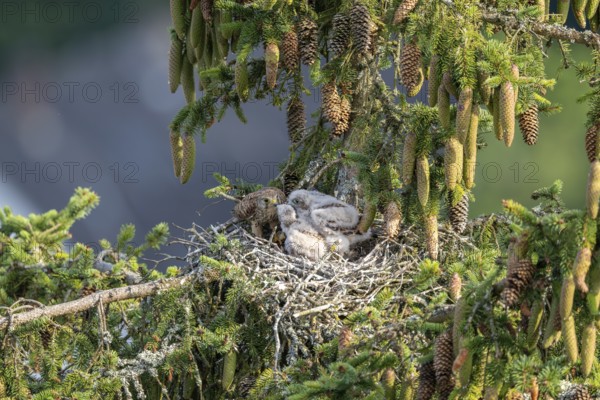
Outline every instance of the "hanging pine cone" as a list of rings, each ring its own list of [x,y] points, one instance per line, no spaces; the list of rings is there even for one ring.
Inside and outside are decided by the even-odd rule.
[[[340,111],[340,116],[338,122],[334,124],[333,129],[333,135],[340,136],[347,132],[349,128],[349,123],[351,111],[351,106],[350,101],[345,96],[341,98],[339,107]]]
[[[383,214],[384,226],[384,230],[387,236],[391,238],[395,238],[398,234],[400,230],[400,226],[402,218],[402,213],[400,207],[396,201],[390,201],[387,205],[385,209]]]
[[[600,124],[595,124],[588,129],[586,133],[585,141],[585,145],[587,156],[590,163],[596,160],[598,155],[597,144],[598,140],[597,140],[599,128],[600,128]]]
[[[498,108],[499,106],[498,116],[503,139],[507,147],[511,146],[514,137],[515,119],[515,90],[511,82],[506,81],[500,87]]]
[[[452,276],[449,285],[449,294],[451,299],[455,302],[460,298],[462,287],[462,280],[459,274],[455,272]]]
[[[426,244],[429,256],[433,260],[437,260],[439,251],[438,244],[439,241],[438,236],[438,224],[436,215],[430,215],[425,217],[425,224]]]
[[[213,19],[213,0],[200,0],[200,9],[201,9],[204,20],[209,24],[211,24]]]
[[[321,92],[322,96],[322,104],[323,112],[327,120],[333,124],[337,124],[342,120],[341,99],[338,93],[336,86],[334,82],[329,82],[323,85]]]
[[[183,43],[178,37],[174,30],[173,30],[171,34],[171,46],[169,52],[169,86],[171,93],[175,93],[180,84],[181,79]]]
[[[531,283],[535,272],[535,267],[530,260],[523,259],[514,264],[510,263],[507,272],[506,285],[502,293],[502,297],[506,305],[510,307],[516,304],[520,296],[523,292]]]
[[[436,382],[440,400],[447,400],[453,389],[455,384],[455,380],[452,371],[452,367],[454,359],[453,347],[452,330],[448,330],[439,335],[435,342],[434,349],[434,362],[433,360]]]
[[[271,91],[275,86],[277,81],[277,77],[279,57],[279,48],[275,42],[269,42],[266,47],[265,52],[266,76],[266,80],[267,86]]]
[[[356,3],[352,8],[350,12],[350,17],[352,33],[354,41],[354,44],[357,54],[365,54],[369,51],[371,39],[371,19],[369,11],[365,5],[358,3]]]
[[[539,125],[538,114],[538,106],[534,103],[523,113],[519,115],[519,126],[524,140],[526,144],[531,145],[536,144],[538,136]]]
[[[419,370],[419,384],[416,395],[416,400],[430,400],[433,396],[435,392],[436,388],[436,378],[433,360],[428,362],[420,365]]]
[[[185,12],[186,12],[184,4],[186,0],[170,0],[170,12],[173,25],[176,33],[179,39],[183,40],[186,34],[185,27]]]
[[[48,349],[51,344],[54,334],[53,335],[53,330],[49,328],[43,328],[40,333],[40,338],[44,349]]]
[[[176,177],[180,177],[181,173],[181,169],[183,153],[183,143],[179,132],[171,131],[169,135],[174,173]]]
[[[290,141],[294,144],[298,143],[304,135],[306,122],[304,104],[302,100],[298,97],[293,97],[289,102],[287,109],[287,122],[288,134]]]
[[[415,7],[419,0],[403,0],[396,10],[394,15],[393,24],[398,24],[404,21],[406,18]]]
[[[471,118],[471,114],[473,99],[473,90],[469,87],[464,87],[460,93],[459,98],[457,103],[456,124],[456,133],[459,141],[464,145],[469,131],[470,124]]]
[[[463,232],[466,227],[468,219],[469,203],[469,197],[467,193],[464,193],[461,199],[455,205],[451,205],[449,213],[449,217],[453,230],[459,234]]]
[[[315,61],[317,57],[318,41],[318,27],[315,22],[307,17],[305,17],[300,20],[298,27],[299,52],[302,63],[306,65],[312,65]]]
[[[338,13],[333,17],[332,24],[332,36],[329,45],[329,50],[334,56],[338,56],[346,51],[348,47],[351,33],[350,24],[350,18],[345,14]]]
[[[597,218],[599,212],[600,190],[600,160],[596,160],[591,163],[590,168],[588,175],[588,179],[586,197],[587,213],[590,218],[595,219]]]
[[[182,142],[182,159],[180,181],[184,185],[189,179],[194,169],[195,163],[195,151],[196,149],[195,140],[193,136],[189,134],[184,134]]]
[[[286,196],[287,196],[293,191],[297,189],[299,181],[298,175],[293,172],[289,172],[283,175],[283,189]]]
[[[437,54],[433,54],[431,58],[429,66],[428,79],[428,102],[430,107],[435,107],[438,102],[438,91],[440,84],[440,80],[438,74],[439,64],[440,58]]]
[[[283,63],[285,68],[288,72],[292,72],[296,70],[298,65],[299,59],[298,37],[294,29],[292,29],[284,34],[282,39],[281,48],[283,56]]]
[[[421,86],[419,84],[422,78],[421,63],[421,51],[415,43],[411,42],[402,47],[400,58],[400,75],[402,84],[406,87],[407,93],[413,94],[416,88]]]
[[[577,385],[572,387],[558,398],[561,400],[591,400],[591,397],[586,387],[582,385]]]

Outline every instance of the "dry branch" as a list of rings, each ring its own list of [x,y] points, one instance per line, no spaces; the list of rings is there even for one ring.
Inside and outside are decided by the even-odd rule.
[[[554,24],[538,21],[530,18],[524,19],[518,19],[514,12],[510,12],[502,13],[492,8],[486,8],[482,7],[481,11],[483,21],[511,30],[517,30],[525,24],[533,32],[548,39],[552,38],[569,42],[581,44],[600,50],[600,35],[588,30],[582,31],[566,27],[560,24]],[[455,10],[454,4],[452,0],[441,0],[444,4]]]
[[[30,311],[13,314],[9,312],[9,316],[0,319],[0,329],[12,328],[43,317],[49,318],[81,312],[95,307],[101,302],[105,305],[114,302],[151,296],[163,290],[184,285],[190,281],[191,275],[181,277],[173,278],[101,291],[92,294],[82,298],[68,302],[45,307],[36,308]]]

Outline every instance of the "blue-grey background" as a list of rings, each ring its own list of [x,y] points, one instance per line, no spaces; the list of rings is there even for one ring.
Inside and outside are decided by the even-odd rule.
[[[92,187],[101,197],[100,206],[86,219],[73,227],[74,239],[90,243],[102,238],[114,239],[122,223],[135,223],[140,236],[161,220],[187,228],[193,222],[204,225],[228,219],[231,203],[203,198],[203,191],[214,184],[210,174],[217,170],[232,178],[239,177],[252,182],[265,183],[276,175],[276,164],[285,159],[289,146],[285,125],[285,112],[264,102],[246,104],[244,108],[249,122],[244,125],[231,113],[209,130],[205,144],[198,142],[196,171],[188,184],[180,185],[172,173],[168,136],[168,123],[184,104],[183,93],[170,94],[167,83],[168,28],[170,24],[168,0],[54,2],[53,1],[0,1],[0,159],[0,205],[10,205],[15,212],[24,214],[63,207],[76,186]],[[471,207],[471,216],[499,211],[501,198],[512,198],[530,205],[529,196],[534,189],[560,178],[565,182],[565,199],[570,207],[583,207],[587,166],[583,145],[586,107],[575,102],[588,88],[576,79],[574,69],[561,72],[557,89],[548,93],[548,97],[565,107],[561,114],[542,117],[539,144],[527,148],[518,134],[511,149],[490,138],[488,147],[479,153],[475,193],[476,201]],[[549,52],[551,60],[546,64],[549,74],[556,77],[562,61],[555,45]],[[574,46],[573,56],[579,60],[589,59],[588,51]],[[317,105],[317,100],[309,97],[307,107],[312,111]]]

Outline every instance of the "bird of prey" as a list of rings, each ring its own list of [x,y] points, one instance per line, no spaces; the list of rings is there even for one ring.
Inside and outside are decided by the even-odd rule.
[[[277,212],[277,205],[286,202],[286,196],[280,189],[272,187],[266,187],[247,195],[234,207],[233,214],[237,219],[241,220],[250,221],[252,232],[257,237],[263,237],[263,229],[264,225],[269,225],[272,230],[276,228],[278,219]]]

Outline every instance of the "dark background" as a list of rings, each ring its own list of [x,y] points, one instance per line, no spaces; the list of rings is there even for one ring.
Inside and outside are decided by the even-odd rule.
[[[168,0],[54,2],[41,1],[0,1],[0,129],[2,134],[0,145],[0,205],[8,205],[17,213],[25,214],[63,207],[77,185],[91,187],[101,196],[100,206],[86,219],[76,224],[73,230],[75,240],[90,243],[102,238],[113,240],[122,223],[135,223],[140,237],[156,223],[163,221],[185,227],[194,222],[205,225],[226,220],[232,207],[230,202],[204,199],[202,191],[214,185],[211,174],[216,171],[252,182],[266,183],[276,175],[276,165],[286,158],[289,145],[285,125],[285,112],[262,101],[243,106],[249,121],[244,125],[231,113],[209,130],[205,144],[198,141],[196,169],[188,185],[180,185],[173,175],[168,142],[168,123],[184,104],[183,93],[170,94],[167,83],[167,62],[170,20]],[[528,148],[520,138],[519,130],[511,149],[489,137],[489,147],[480,152],[471,216],[500,211],[500,199],[512,198],[530,205],[529,196],[532,191],[559,178],[565,182],[565,199],[570,207],[583,208],[587,163],[583,147],[586,107],[576,103],[576,99],[585,93],[587,86],[577,80],[571,68],[561,72],[556,90],[549,92],[547,97],[565,107],[563,113],[542,117],[539,144]],[[550,49],[547,70],[551,78],[557,76],[562,62],[558,46]],[[589,59],[588,50],[573,46],[573,57],[579,60]],[[318,107],[317,96],[308,99],[308,110]]]

